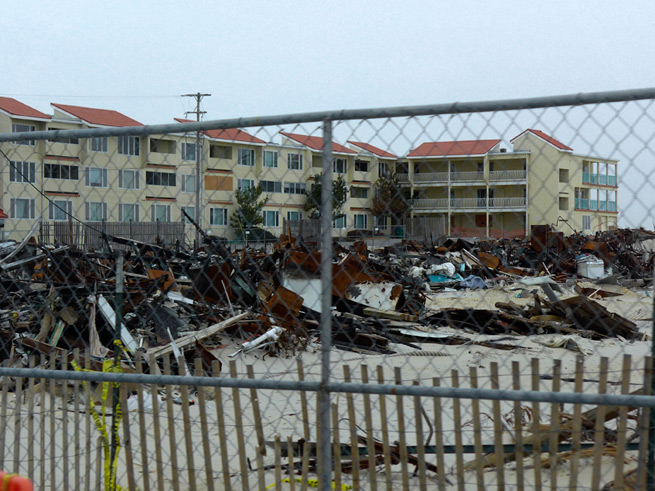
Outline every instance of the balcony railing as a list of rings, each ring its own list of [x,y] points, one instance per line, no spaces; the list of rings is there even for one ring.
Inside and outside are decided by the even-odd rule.
[[[446,210],[448,207],[448,199],[417,199],[413,201],[413,205],[415,209],[442,209]]]
[[[415,172],[414,175],[414,183],[425,182],[448,182],[448,172],[437,172],[427,173]]]
[[[405,173],[397,173],[396,175],[400,183],[408,183],[409,181],[409,174]]]
[[[450,200],[450,204],[451,208],[462,208],[466,209],[475,208],[486,208],[486,198],[454,198]]]
[[[575,198],[575,209],[582,210],[598,211],[602,211],[617,212],[617,205],[616,201],[608,201],[594,200]]]
[[[617,180],[616,176],[612,175],[598,174],[594,174],[587,172],[583,172],[582,180],[583,184],[595,184],[602,185],[617,186]]]
[[[506,197],[502,198],[489,198],[489,207],[494,209],[499,208],[522,208],[526,206],[526,198],[520,197]]]
[[[524,170],[505,170],[503,171],[491,171],[489,174],[489,181],[500,181],[521,180],[525,180],[528,173]]]
[[[451,172],[450,177],[452,181],[456,181],[460,182],[465,181],[484,181],[484,172]]]
[[[616,176],[614,176],[610,175],[609,177],[608,175],[608,185],[612,186],[616,186],[617,185],[617,181]]]

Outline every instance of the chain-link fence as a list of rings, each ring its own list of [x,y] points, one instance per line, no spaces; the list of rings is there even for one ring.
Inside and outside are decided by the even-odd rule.
[[[30,477],[40,489],[306,489],[310,487],[353,489],[552,488],[653,487],[655,440],[651,410],[654,252],[652,163],[655,149],[655,89],[544,98],[431,106],[346,111],[145,126],[115,111],[54,104],[49,115],[9,98],[0,98],[0,156],[2,160],[1,329],[0,469]]]

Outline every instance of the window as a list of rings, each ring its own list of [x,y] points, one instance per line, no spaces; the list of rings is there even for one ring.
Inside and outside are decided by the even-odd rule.
[[[97,152],[102,152],[107,153],[108,149],[108,141],[107,137],[92,137],[89,141],[89,145],[90,151]]]
[[[346,159],[336,158],[333,161],[333,171],[334,173],[343,174],[347,172],[347,163]]]
[[[265,227],[279,227],[279,211],[270,210],[266,210],[263,212],[264,224]]]
[[[343,216],[338,217],[333,220],[333,229],[345,229],[347,225],[347,218],[344,214]]]
[[[11,218],[16,219],[35,219],[35,199],[19,198],[13,198],[10,200],[11,214]]]
[[[176,186],[176,174],[156,171],[146,171],[146,185],[167,186]]]
[[[568,197],[559,197],[559,210],[562,211],[567,211],[569,208],[569,204]]]
[[[369,163],[368,161],[360,160],[355,160],[355,171],[362,172],[368,172],[369,167]]]
[[[591,230],[591,216],[589,215],[583,215],[582,218],[582,226],[583,230]]]
[[[302,154],[289,153],[288,158],[288,169],[295,170],[302,170],[303,168],[303,158]]]
[[[69,144],[79,144],[79,139],[77,138],[49,138],[48,141]],[[65,130],[66,129],[62,128],[51,127],[46,129],[49,131]]]
[[[359,229],[360,230],[369,228],[368,227],[368,217],[367,215],[359,214],[355,214],[354,217],[354,221],[355,221],[354,225],[355,229]]]
[[[278,152],[274,151],[269,151],[265,150],[264,153],[264,167],[275,168],[279,167],[278,166]]]
[[[388,228],[389,221],[389,217],[387,216],[378,216],[376,220],[376,227],[381,230],[387,230]]]
[[[86,186],[93,187],[99,187],[106,188],[108,185],[108,173],[107,169],[90,167],[85,169],[85,182]]]
[[[306,188],[306,184],[304,183],[284,182],[284,194],[305,194]]]
[[[354,198],[358,198],[367,199],[369,195],[369,188],[361,187],[357,187],[353,186],[352,188],[351,186],[351,197]]]
[[[287,220],[292,221],[297,221],[302,219],[302,213],[298,211],[288,211],[287,214]]]
[[[253,149],[238,148],[238,165],[247,166],[255,166],[255,153]]]
[[[196,161],[196,150],[197,148],[196,143],[191,143],[183,142],[181,146],[181,150],[182,160],[192,161]]]
[[[279,181],[270,181],[262,180],[264,181],[260,181],[260,187],[261,185],[263,191],[265,192],[272,193],[281,193],[282,191],[282,183]]]
[[[569,170],[567,169],[559,169],[559,182],[562,183],[568,183],[569,181]]]
[[[176,143],[172,140],[151,138],[149,141],[150,152],[155,153],[161,153],[174,154],[176,151]]]
[[[388,164],[384,162],[380,162],[379,165],[379,176],[386,176],[389,174],[388,169]]]
[[[10,182],[25,183],[29,182],[34,183],[35,182],[36,170],[35,163],[33,162],[10,161]]]
[[[216,226],[228,226],[228,208],[210,208],[210,224]]]
[[[255,181],[252,179],[238,179],[238,190],[250,188],[255,186]]]
[[[140,189],[140,174],[138,170],[119,170],[119,188],[124,189]]]
[[[192,174],[193,175],[182,175],[181,178],[182,192],[195,193],[197,188],[196,183],[196,176]]]
[[[170,222],[171,216],[171,206],[162,204],[153,204],[151,208],[151,222]]]
[[[192,219],[197,222],[196,214],[196,210],[195,206],[182,206],[181,208],[183,212],[184,212]],[[184,223],[191,223],[184,214],[185,213],[182,213],[182,219]]]
[[[122,155],[129,155],[136,156],[140,155],[140,138],[133,136],[119,136],[118,139],[118,153]]]
[[[32,132],[36,131],[36,127],[33,125],[21,124],[13,123],[12,126],[12,132],[17,133],[28,132]],[[35,146],[35,140],[24,140],[22,141],[17,141],[14,143],[25,145]]]
[[[121,203],[119,206],[119,221],[124,222],[139,222],[139,205],[135,204]]]
[[[232,159],[232,147],[221,145],[210,145],[210,157],[220,159]]]
[[[49,202],[49,219],[51,220],[62,221],[67,220],[72,214],[72,201],[68,200],[54,200]]]
[[[66,165],[56,164],[44,164],[44,178],[58,179],[69,180],[79,180],[79,167],[77,166]]]
[[[107,220],[108,216],[108,210],[107,203],[101,202],[85,202],[86,221],[100,221]]]

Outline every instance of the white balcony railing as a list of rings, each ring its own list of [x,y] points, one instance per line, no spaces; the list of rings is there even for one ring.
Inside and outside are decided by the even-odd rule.
[[[506,170],[502,171],[490,171],[489,176],[490,181],[502,181],[525,180],[528,173],[524,170]]]
[[[448,207],[448,199],[417,199],[413,201],[413,207],[416,209],[441,209],[446,210]]]
[[[400,183],[408,183],[409,181],[409,174],[405,173],[397,173],[396,175]]]
[[[448,182],[448,172],[440,172],[424,173],[418,172],[414,174],[414,183],[437,182]]]
[[[524,208],[526,205],[526,198],[520,197],[507,197],[503,198],[489,198],[489,208],[495,209],[500,208]]]
[[[456,181],[460,182],[465,181],[484,181],[484,172],[451,172],[450,177],[451,181]]]
[[[521,197],[508,197],[504,198],[490,198],[488,201],[486,198],[464,198],[442,199],[417,199],[412,202],[415,209],[447,209],[450,201],[450,209],[487,209],[487,200],[491,209],[516,208],[524,208],[526,205],[526,199]]]

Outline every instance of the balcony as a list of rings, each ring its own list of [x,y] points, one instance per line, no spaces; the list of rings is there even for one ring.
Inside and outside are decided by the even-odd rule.
[[[489,208],[492,209],[521,208],[526,208],[526,198],[522,197],[507,197],[503,198],[489,198]]]
[[[424,209],[439,210],[444,210],[444,211],[448,209],[448,199],[417,199],[413,201],[413,205],[414,209],[419,209],[426,210]]]
[[[423,183],[430,183],[434,182],[437,183],[448,183],[448,172],[442,172],[424,173],[418,172],[414,174],[414,184]]]
[[[405,173],[397,173],[396,176],[398,180],[401,184],[405,184],[409,183],[409,174]]]
[[[580,210],[600,211],[615,212],[617,211],[617,205],[616,201],[608,201],[594,200],[575,198],[575,209]]]
[[[527,176],[527,170],[506,170],[504,171],[491,171],[489,174],[489,180],[493,182],[502,181],[525,181]]]
[[[617,186],[617,179],[615,175],[596,174],[592,174],[588,172],[583,172],[582,183],[585,184],[595,184],[602,185]]]
[[[451,172],[450,176],[451,182],[471,182],[484,181],[484,172]]]

